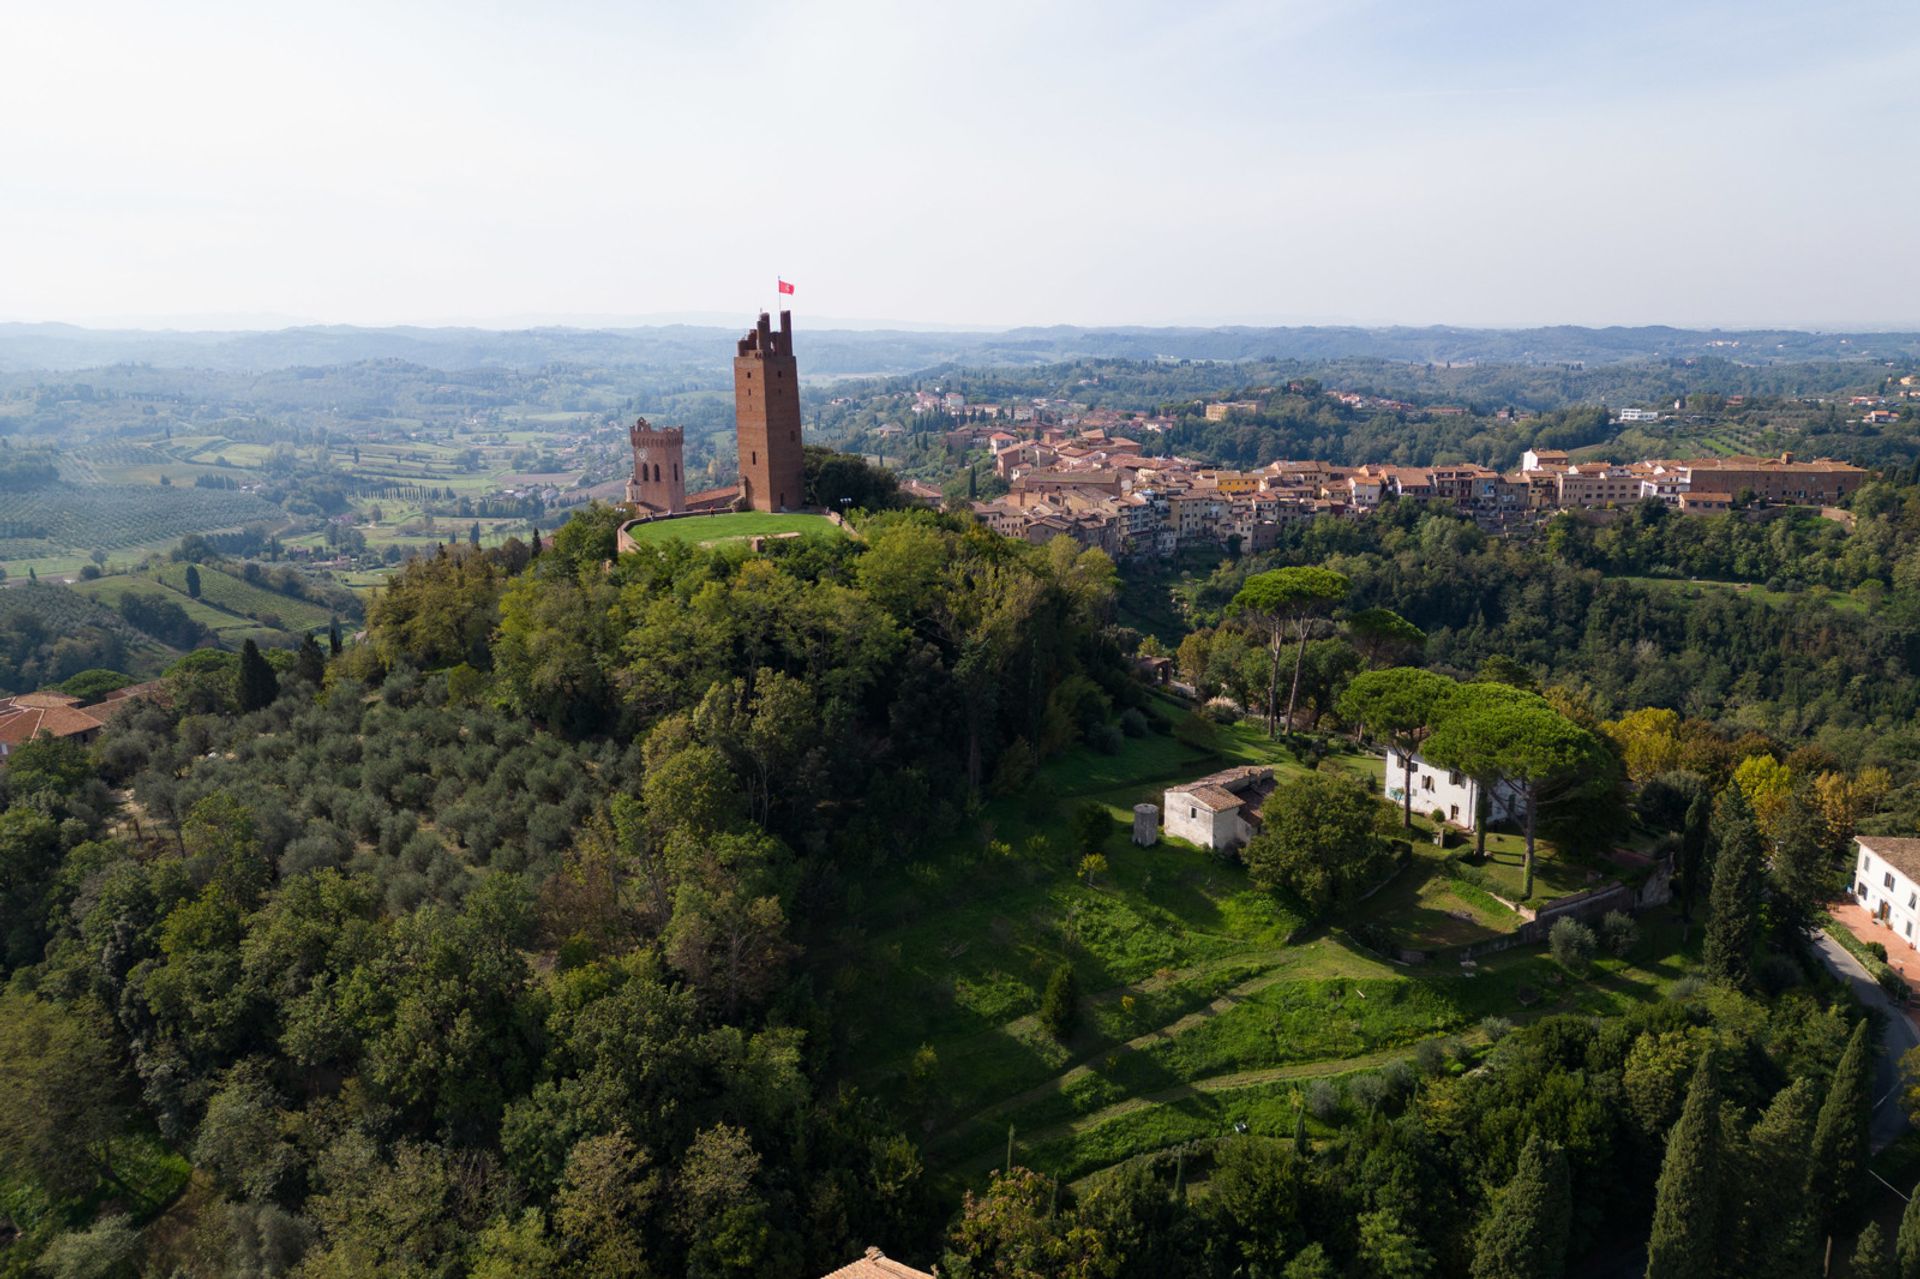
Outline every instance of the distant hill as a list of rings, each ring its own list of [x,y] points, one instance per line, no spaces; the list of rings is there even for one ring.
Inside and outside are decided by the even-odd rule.
[[[996,333],[810,329],[799,319],[804,367],[810,375],[902,373],[954,361],[978,365],[1033,365],[1087,357],[1182,360],[1315,359],[1375,358],[1416,364],[1503,363],[1536,364],[1601,363],[1711,355],[1751,363],[1824,359],[1920,359],[1920,333],[1815,333],[1783,330],[1717,331],[1654,326],[1594,329],[1571,326],[1508,330],[1437,327],[1027,327]],[[614,329],[537,328],[503,331],[469,328],[310,326],[258,332],[195,332],[87,329],[68,324],[0,324],[0,372],[63,371],[127,363],[248,373],[394,359],[436,369],[521,368],[574,364],[713,371],[725,368],[739,329],[685,325]]]

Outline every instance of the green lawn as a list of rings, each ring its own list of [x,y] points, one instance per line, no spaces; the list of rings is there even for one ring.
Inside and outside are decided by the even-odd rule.
[[[841,529],[820,515],[801,513],[741,512],[707,516],[697,515],[633,526],[628,532],[637,542],[644,542],[680,539],[706,543],[757,536],[766,536],[792,532],[810,535],[845,536]]]

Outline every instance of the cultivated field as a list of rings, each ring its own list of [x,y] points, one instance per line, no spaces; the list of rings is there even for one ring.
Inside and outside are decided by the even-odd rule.
[[[633,526],[630,532],[636,541],[643,542],[679,539],[705,543],[759,536],[769,536],[792,532],[807,535],[845,536],[842,530],[822,516],[802,513],[741,512],[708,516],[699,515]]]

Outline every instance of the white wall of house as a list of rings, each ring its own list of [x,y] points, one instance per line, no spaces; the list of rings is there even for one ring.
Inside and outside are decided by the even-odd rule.
[[[1165,829],[1167,834],[1209,849],[1222,849],[1235,846],[1246,839],[1246,826],[1239,816],[1240,808],[1217,812],[1185,792],[1170,790],[1163,795]]]
[[[1413,810],[1416,815],[1430,817],[1436,809],[1440,810],[1448,823],[1467,830],[1473,830],[1478,810],[1479,785],[1474,779],[1429,763],[1415,753],[1411,777]],[[1396,751],[1388,750],[1383,785],[1385,797],[1397,805],[1402,803],[1408,778],[1402,758]],[[1496,823],[1515,815],[1516,803],[1510,787],[1498,783],[1489,791],[1489,820]]]
[[[1920,949],[1920,886],[1872,850],[1868,842],[1862,841],[1859,847],[1853,878],[1854,896],[1861,906],[1914,948]]]

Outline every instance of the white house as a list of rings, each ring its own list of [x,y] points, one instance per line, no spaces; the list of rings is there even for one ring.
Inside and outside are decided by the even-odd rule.
[[[1164,824],[1167,834],[1210,849],[1226,850],[1244,845],[1260,828],[1259,807],[1276,787],[1271,766],[1241,766],[1206,776],[1163,793]]]
[[[1407,783],[1410,779],[1413,794],[1412,809],[1416,815],[1430,816],[1438,809],[1449,824],[1473,831],[1478,811],[1479,783],[1467,775],[1431,764],[1416,753],[1413,758],[1410,776],[1400,753],[1388,749],[1383,785],[1385,797],[1397,805],[1404,802]],[[1497,782],[1487,791],[1489,824],[1501,822],[1517,815],[1520,807],[1518,792],[1510,783]]]
[[[1660,420],[1659,410],[1635,408],[1626,408],[1621,411],[1617,420],[1621,423],[1639,423],[1656,422]]]
[[[1917,949],[1916,925],[1920,923],[1920,838],[1856,836],[1859,854],[1854,875],[1854,895],[1859,904],[1878,921]]]

